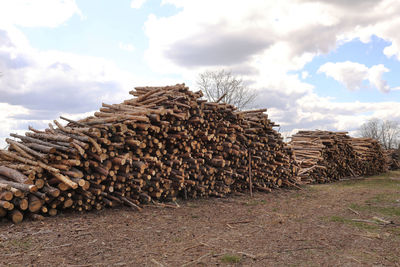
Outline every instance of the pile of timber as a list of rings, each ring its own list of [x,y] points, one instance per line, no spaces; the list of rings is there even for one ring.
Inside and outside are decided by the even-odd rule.
[[[357,154],[357,158],[361,161],[360,168],[361,175],[373,175],[385,172],[388,170],[387,162],[384,150],[377,140],[370,138],[351,138],[351,142],[354,149]]]
[[[124,204],[140,210],[142,204],[161,201],[174,201],[177,197],[192,198],[213,196],[222,197],[229,193],[251,190],[270,191],[281,186],[294,186],[297,182],[297,165],[292,150],[287,147],[279,133],[274,130],[274,123],[269,120],[264,110],[240,111],[230,104],[211,103],[201,99],[202,92],[191,92],[183,83],[174,86],[160,87],[139,87],[129,93],[135,97],[120,104],[103,104],[101,109],[92,116],[78,121],[62,118],[69,123],[65,126],[56,121],[43,131],[32,128],[25,135],[11,134],[14,139],[5,139],[9,145],[8,150],[0,150],[0,217],[6,216],[16,223],[28,216],[39,218],[48,215],[52,216],[64,209],[82,211],[112,207]]]
[[[400,169],[400,150],[398,149],[390,149],[385,151],[387,159],[387,165],[390,171],[391,170],[395,170]]]
[[[300,131],[292,137],[290,144],[295,154],[298,163],[300,167],[298,174],[302,183],[324,183],[344,178],[348,178],[366,175],[374,175],[387,171],[387,160],[383,148],[376,140],[368,138],[354,138],[347,135],[347,132],[340,132],[322,131],[319,130],[315,131]]]
[[[315,131],[300,131],[292,136],[290,144],[295,154],[298,163],[300,167],[299,176],[303,184],[312,183],[325,183],[340,179],[344,177],[351,177],[360,175],[359,169],[361,162],[358,160],[356,152],[351,143],[352,138],[347,135],[347,132],[340,132],[322,131],[319,130]]]

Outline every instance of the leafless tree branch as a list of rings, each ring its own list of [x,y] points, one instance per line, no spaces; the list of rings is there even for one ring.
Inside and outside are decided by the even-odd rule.
[[[400,124],[395,121],[375,119],[371,119],[365,123],[360,127],[359,132],[360,136],[372,138],[378,140],[385,149],[394,149],[399,147],[400,143]]]
[[[223,70],[217,71],[207,71],[202,73],[198,75],[197,85],[203,92],[208,100],[214,102],[218,101],[220,98],[220,102],[227,103],[234,105],[240,109],[247,107],[254,101],[257,95],[255,91],[250,89],[244,85],[243,80],[236,77],[229,71]]]

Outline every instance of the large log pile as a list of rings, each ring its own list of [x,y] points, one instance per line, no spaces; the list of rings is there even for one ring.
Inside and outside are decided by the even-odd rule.
[[[32,129],[24,135],[11,134],[15,139],[7,139],[9,150],[0,150],[0,217],[7,216],[14,222],[20,222],[25,215],[36,217],[44,215],[56,215],[59,210],[68,209],[82,211],[125,204],[140,210],[140,204],[155,201],[173,201],[178,197],[191,198],[213,196],[223,196],[233,191],[257,190],[266,191],[282,186],[293,186],[296,182],[296,164],[292,151],[286,146],[263,110],[239,111],[229,104],[211,103],[201,99],[202,92],[191,92],[183,85],[162,87],[140,87],[130,93],[136,97],[119,104],[105,105],[93,116],[77,121],[61,118],[69,123],[64,126],[56,121],[43,131]]]
[[[293,135],[290,143],[300,167],[299,176],[303,183],[323,183],[328,182],[346,177],[355,177],[363,175],[372,175],[385,172],[387,168],[384,151],[381,146],[376,140],[367,138],[355,138],[348,136],[346,132],[314,131],[299,131],[297,134]]]

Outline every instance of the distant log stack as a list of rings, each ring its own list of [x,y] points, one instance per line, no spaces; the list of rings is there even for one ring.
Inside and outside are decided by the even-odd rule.
[[[296,156],[296,160],[300,166],[299,177],[303,183],[323,183],[347,177],[354,177],[364,175],[372,175],[385,172],[387,168],[384,152],[381,146],[376,140],[367,138],[352,138],[345,132],[315,131],[301,131],[292,136],[291,146]]]
[[[398,149],[389,149],[391,150],[386,150],[385,152],[387,160],[387,163],[389,170],[395,170],[400,169],[400,150]]]
[[[229,104],[211,103],[201,99],[202,92],[190,92],[184,84],[175,86],[159,87],[140,87],[130,93],[136,97],[119,104],[103,104],[102,108],[91,117],[76,121],[61,117],[69,123],[64,126],[56,121],[43,131],[32,129],[24,135],[10,134],[15,139],[5,139],[9,145],[8,150],[0,150],[0,217],[6,216],[16,223],[21,221],[24,216],[48,215],[53,216],[63,209],[71,209],[82,211],[125,204],[139,210],[142,203],[148,203],[154,200],[173,201],[178,197],[189,198],[226,195],[233,191],[246,191],[251,184],[253,190],[267,191],[282,186],[292,186],[297,183],[297,164],[291,149],[286,146],[263,110],[239,111]]]
[[[353,147],[357,154],[358,159],[362,162],[361,163],[359,168],[362,175],[373,175],[385,172],[389,169],[388,168],[384,150],[377,140],[370,138],[352,138],[351,141]]]
[[[296,157],[296,159],[300,167],[299,175],[303,183],[324,183],[336,180],[345,177],[359,176],[358,169],[360,163],[356,156],[356,153],[351,145],[351,139],[346,132],[314,131],[301,131],[292,136],[291,145]]]

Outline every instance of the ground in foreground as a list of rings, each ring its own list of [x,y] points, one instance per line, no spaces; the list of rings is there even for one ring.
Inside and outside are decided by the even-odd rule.
[[[400,172],[393,172],[363,180],[337,182],[332,184],[306,186],[301,190],[277,190],[270,194],[257,193],[253,198],[245,195],[221,199],[211,199],[180,202],[178,209],[149,207],[140,213],[125,209],[107,210],[82,214],[74,213],[65,214],[39,222],[26,221],[19,225],[0,222],[0,265],[23,266],[205,266],[213,265],[260,266],[318,266],[322,265],[349,266],[400,266]]]

